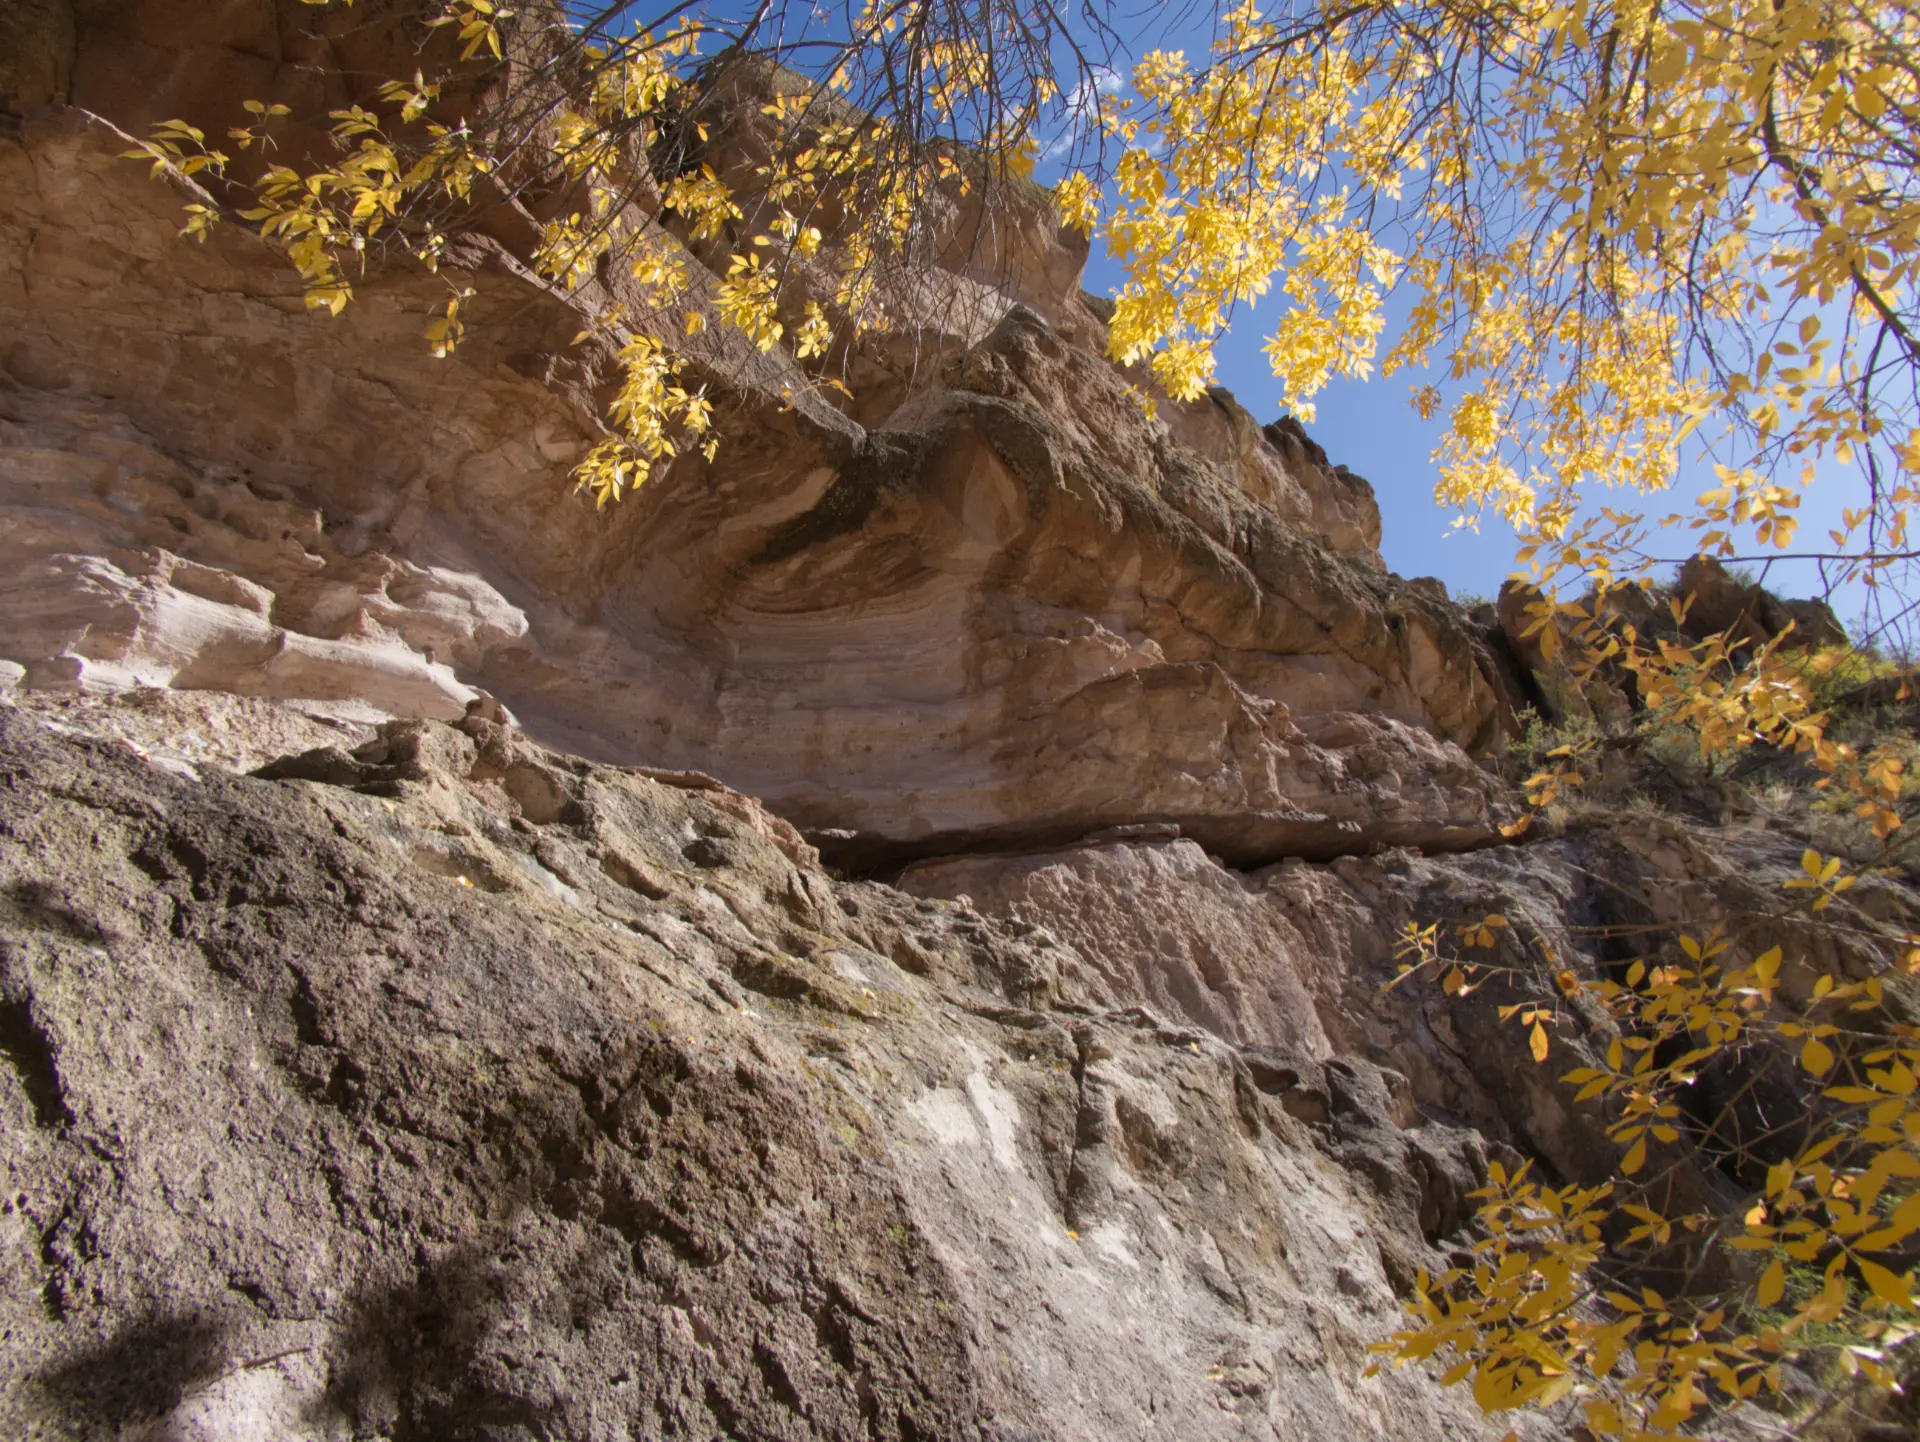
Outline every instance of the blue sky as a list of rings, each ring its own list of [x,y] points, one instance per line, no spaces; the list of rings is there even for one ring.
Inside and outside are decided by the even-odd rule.
[[[1408,403],[1412,386],[1445,379],[1430,372],[1406,373],[1364,381],[1336,378],[1317,398],[1317,420],[1308,430],[1334,460],[1367,478],[1375,486],[1383,521],[1382,551],[1390,568],[1406,576],[1437,576],[1453,594],[1494,595],[1515,566],[1516,538],[1498,516],[1483,517],[1477,530],[1455,527],[1455,513],[1434,503],[1435,468],[1431,457],[1439,438],[1441,420],[1423,421]],[[1261,350],[1280,306],[1274,301],[1242,311],[1216,349],[1216,379],[1263,421],[1279,415],[1279,390]],[[1828,549],[1827,531],[1838,525],[1844,504],[1863,504],[1861,477],[1850,468],[1828,467],[1820,482],[1803,494],[1795,550]],[[1658,496],[1610,491],[1593,501],[1656,518],[1691,508],[1696,496],[1716,484],[1711,464],[1697,455],[1686,458],[1671,490]],[[1212,11],[1203,7],[1175,12],[1170,6],[1162,23],[1143,21],[1130,50],[1184,49],[1191,61],[1203,64],[1210,44]],[[1765,570],[1764,582],[1777,593],[1794,597],[1820,594],[1819,568],[1812,562],[1774,562]],[[1088,288],[1107,295],[1122,279],[1096,239],[1086,281]],[[1857,583],[1832,597],[1842,622],[1854,623],[1868,595]],[[1690,552],[1690,530],[1656,532],[1655,554],[1680,556]],[[1383,356],[1394,342],[1391,324],[1378,349]],[[1115,90],[1128,88],[1123,74],[1113,75]]]

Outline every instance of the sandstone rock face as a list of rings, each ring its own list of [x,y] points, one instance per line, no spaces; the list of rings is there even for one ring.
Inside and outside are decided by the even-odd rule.
[[[469,573],[399,561],[379,551],[342,552],[314,507],[297,504],[271,486],[196,473],[155,448],[122,417],[98,404],[17,388],[0,397],[0,472],[10,479],[7,529],[0,536],[0,603],[12,625],[11,646],[31,689],[169,687],[357,705],[373,715],[459,716],[476,693],[456,678],[455,668],[526,634],[526,618],[491,586]]]
[[[0,227],[0,513],[6,539],[0,649],[34,687],[159,685],[363,707],[386,716],[453,717],[479,689],[501,697],[538,735],[587,755],[703,769],[759,794],[856,866],[983,845],[1053,844],[1120,821],[1164,820],[1240,862],[1389,845],[1470,846],[1491,838],[1504,795],[1472,759],[1499,746],[1503,722],[1485,657],[1455,609],[1382,572],[1371,492],[1292,430],[1260,427],[1223,393],[1150,422],[1126,381],[1098,355],[1104,328],[1078,297],[1078,249],[1026,217],[997,248],[963,243],[930,283],[969,295],[924,354],[857,356],[860,390],[839,410],[790,361],[717,338],[702,363],[720,388],[725,450],[711,472],[688,466],[602,514],[568,491],[567,472],[591,439],[600,373],[567,344],[596,297],[558,298],[527,277],[511,227],[460,252],[470,338],[454,360],[433,362],[418,337],[445,290],[434,277],[372,273],[339,321],[306,314],[284,261],[230,226],[199,247],[176,237],[179,196],[118,155],[127,138],[74,110],[39,110],[0,139],[0,178],[13,198]],[[215,16],[149,4],[82,8],[72,99],[130,132],[177,113],[218,130],[241,98],[287,99],[302,116],[343,97],[326,90],[372,40],[309,6],[235,0]],[[165,82],[128,83],[142,65]]]
[[[37,715],[0,707],[0,1171],[0,1426],[11,1436],[230,1439],[384,1437],[994,1438],[1493,1437],[1464,1404],[1412,1372],[1361,1381],[1364,1347],[1393,1317],[1392,1290],[1450,1229],[1485,1157],[1472,1137],[1400,1130],[1387,1081],[1362,1061],[1335,1057],[1304,1073],[1140,1010],[1054,1006],[1084,961],[1061,942],[1017,937],[971,909],[828,880],[799,836],[756,804],[699,776],[608,769],[552,756],[490,721],[392,724],[355,752],[336,745],[282,760],[253,780],[208,762],[162,766],[123,741],[51,731]]]
[[[1065,941],[1099,973],[1083,994],[1066,999],[1104,1005],[1143,1005],[1237,1045],[1263,1045],[1322,1060],[1332,1051],[1297,969],[1302,964],[1298,937],[1237,874],[1227,871],[1189,840],[1143,841],[1117,840],[1037,855],[964,857],[917,863],[897,883],[910,894],[948,898],[963,896],[986,913]]]
[[[1845,646],[1848,638],[1827,603],[1816,600],[1789,600],[1778,597],[1760,585],[1739,580],[1713,557],[1695,556],[1683,567],[1676,586],[1677,595],[1690,601],[1683,628],[1693,637],[1729,632],[1736,643],[1755,644],[1785,635],[1789,646],[1799,648]]]
[[[1102,1003],[1143,1005],[1243,1046],[1276,1050],[1300,1066],[1339,1053],[1366,1057],[1396,1076],[1411,1118],[1474,1128],[1497,1143],[1546,1158],[1565,1176],[1589,1176],[1614,1154],[1597,1115],[1575,1115],[1549,1072],[1532,1061],[1522,1028],[1499,1023],[1498,1006],[1532,994],[1525,983],[1490,986],[1464,1004],[1442,995],[1436,976],[1395,982],[1401,927],[1409,921],[1459,920],[1504,908],[1574,956],[1583,954],[1567,928],[1590,899],[1577,884],[1572,860],[1535,848],[1521,855],[1506,848],[1453,860],[1415,858],[1402,853],[1319,866],[1293,861],[1250,874],[1229,872],[1187,841],[1121,841],[1060,852],[922,863],[903,874],[901,887],[925,897],[965,896],[989,914],[1066,939],[1084,956],[1101,958]],[[1592,1036],[1611,1037],[1610,1023],[1592,1010],[1570,1006],[1558,1044],[1591,1062]]]
[[[1021,311],[949,371],[947,387],[913,402],[805,509],[771,528],[709,597],[709,612],[739,617],[732,666],[781,678],[764,696],[741,689],[708,746],[727,759],[726,770],[808,828],[849,830],[890,855],[1053,836],[1144,818],[1177,824],[1236,858],[1338,852],[1383,839],[1462,845],[1490,835],[1498,789],[1444,737],[1484,742],[1493,701],[1453,616],[1249,502],[1235,485],[1152,428],[1112,371]],[[827,794],[833,773],[863,776],[861,792]],[[798,776],[790,742],[810,722],[821,739],[801,741]],[[929,738],[915,712],[939,716]],[[793,663],[826,653],[832,668]],[[677,554],[698,554],[691,531]]]
[[[68,0],[13,0],[0,15],[0,114],[20,114],[27,110],[67,100],[76,43],[75,20]]]

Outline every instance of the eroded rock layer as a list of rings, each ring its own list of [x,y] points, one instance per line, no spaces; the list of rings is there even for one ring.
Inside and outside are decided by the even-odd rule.
[[[551,742],[607,759],[704,768],[764,797],[851,865],[990,844],[1051,844],[1126,819],[1174,822],[1219,854],[1249,862],[1402,843],[1454,848],[1490,839],[1501,799],[1473,759],[1497,745],[1502,719],[1485,649],[1445,599],[1383,572],[1371,492],[1289,426],[1260,427],[1223,392],[1148,420],[1140,393],[1101,357],[1105,329],[1077,287],[1085,245],[1017,206],[998,250],[963,247],[927,280],[931,338],[906,358],[879,344],[850,358],[844,397],[716,325],[699,362],[719,396],[723,450],[713,467],[687,464],[601,514],[569,489],[568,472],[593,437],[605,370],[571,339],[605,294],[556,295],[522,264],[528,226],[464,240],[449,278],[474,288],[462,351],[435,362],[419,340],[448,279],[376,270],[339,320],[307,313],[285,260],[231,225],[198,246],[176,235],[181,194],[120,154],[150,122],[179,113],[218,134],[242,99],[284,100],[303,124],[381,59],[376,32],[290,1],[235,0],[214,17],[156,1],[125,8],[81,1],[59,92],[17,84],[0,148],[0,335],[0,658],[24,667],[29,687],[209,689],[408,717],[455,717],[484,688]]]

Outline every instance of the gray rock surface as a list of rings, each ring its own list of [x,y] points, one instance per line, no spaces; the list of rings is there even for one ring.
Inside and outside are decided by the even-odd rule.
[[[0,1433],[51,1438],[1044,1438],[1491,1437],[1465,1401],[1411,1372],[1362,1381],[1366,1345],[1394,1320],[1393,1278],[1436,1255],[1483,1154],[1469,1137],[1400,1127],[1378,1070],[1336,1057],[1306,1074],[1141,1009],[1056,1005],[1088,963],[1063,943],[1016,937],[970,908],[828,879],[792,828],[703,776],[590,766],[539,750],[493,722],[391,724],[357,750],[322,746],[243,777],[210,760],[173,765],[120,736],[8,707],[0,718]]]

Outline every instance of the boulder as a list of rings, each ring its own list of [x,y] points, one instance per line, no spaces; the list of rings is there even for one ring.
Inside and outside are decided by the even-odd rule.
[[[1848,645],[1848,638],[1830,608],[1823,600],[1784,601],[1760,585],[1739,579],[1714,557],[1702,555],[1687,560],[1680,573],[1675,592],[1688,605],[1681,629],[1692,639],[1726,633],[1732,647],[1751,646],[1785,635],[1788,649],[1809,649]]]

